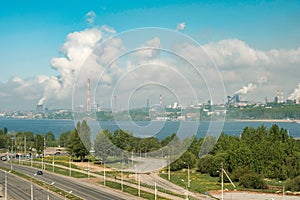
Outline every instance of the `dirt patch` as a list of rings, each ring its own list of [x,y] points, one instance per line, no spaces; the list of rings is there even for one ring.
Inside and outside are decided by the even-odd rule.
[[[88,162],[73,162],[71,163],[75,165],[79,168],[83,170],[87,170],[89,165],[90,170],[93,172],[103,172],[104,168],[103,169],[103,165],[95,164],[90,162],[88,165]],[[105,168],[105,171],[113,171],[113,170],[109,168]]]

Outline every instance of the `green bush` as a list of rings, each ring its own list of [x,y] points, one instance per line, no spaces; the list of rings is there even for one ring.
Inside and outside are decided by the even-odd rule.
[[[298,176],[292,179],[288,179],[286,182],[286,190],[295,191],[300,191],[300,176]]]
[[[266,183],[261,176],[254,173],[247,173],[240,177],[239,182],[240,186],[242,186],[246,188],[263,189],[266,187]]]

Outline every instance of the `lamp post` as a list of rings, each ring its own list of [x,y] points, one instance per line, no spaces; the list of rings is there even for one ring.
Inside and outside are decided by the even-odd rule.
[[[5,200],[7,200],[7,173],[5,170],[5,189],[4,193],[5,197]]]
[[[69,165],[69,176],[73,175],[72,174],[71,161],[71,156],[70,154]]]
[[[103,179],[104,183],[104,187],[106,184],[106,174],[105,170],[106,172],[105,167],[105,160],[103,160],[103,162],[104,166],[103,164],[104,170],[104,181]]]
[[[65,200],[67,199],[67,195],[72,193],[72,191],[69,191],[68,194],[65,195]]]
[[[50,200],[49,192],[49,188],[48,186],[47,195],[47,200]],[[55,182],[52,182],[50,185],[50,186],[55,184]]]
[[[54,159],[54,153],[52,156],[53,160],[52,158],[52,171],[54,174],[54,162],[55,164]]]
[[[42,169],[45,170],[45,148],[46,146],[45,137],[44,135],[43,149],[43,156],[42,165]]]
[[[161,159],[161,164],[163,169],[164,165],[164,158],[163,149],[161,153],[162,153],[161,157],[162,155]]]
[[[11,147],[12,145],[11,150],[11,164],[10,169],[12,172],[13,168],[13,164],[12,162],[13,156],[13,143],[14,137],[11,137],[12,142],[11,143]]]
[[[154,192],[155,196],[155,200],[157,200],[157,190],[156,179],[155,178],[154,182],[155,180],[154,185],[155,192],[154,190],[155,194]]]
[[[32,177],[31,179],[31,191],[30,189],[31,193],[31,200],[35,199],[33,197],[33,190]],[[37,174],[34,174],[35,177]]]
[[[122,159],[121,163],[122,161],[121,166],[121,190],[123,193],[123,188],[124,190],[123,185],[123,151],[122,154]]]
[[[223,190],[224,186],[223,171],[223,161],[221,164],[221,191],[222,189],[221,198],[223,200],[224,198],[224,194]]]
[[[171,165],[170,161],[171,163],[170,154],[169,152],[168,166],[168,179],[170,182],[171,175],[170,170],[171,172],[170,168],[170,163]]]
[[[186,198],[184,199],[188,200],[189,199],[188,194],[188,188],[186,183],[186,190],[184,194],[186,195]],[[182,182],[184,182],[184,179],[181,179]]]
[[[187,170],[188,176],[187,183],[187,187],[190,187],[190,180],[191,182],[190,177],[190,167],[188,163],[186,162],[183,163],[186,164],[188,167],[188,172]]]

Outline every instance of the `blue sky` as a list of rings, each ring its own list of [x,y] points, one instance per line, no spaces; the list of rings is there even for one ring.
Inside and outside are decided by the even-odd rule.
[[[131,29],[145,27],[161,27],[175,30],[177,25],[184,22],[186,27],[180,31],[202,44],[229,39],[239,39],[255,50],[266,51],[273,49],[281,49],[290,50],[300,48],[300,28],[299,24],[300,14],[300,1],[199,1],[160,1],[156,0],[148,1],[99,1],[95,0],[81,1],[77,0],[71,1],[42,1],[2,0],[0,10],[0,63],[1,71],[0,82],[5,83],[15,76],[25,79],[39,75],[59,75],[59,73],[51,68],[50,59],[61,55],[59,51],[69,33],[103,25],[111,27],[118,33]],[[96,15],[93,25],[87,23],[86,13],[93,11]],[[290,93],[297,84],[286,86]]]

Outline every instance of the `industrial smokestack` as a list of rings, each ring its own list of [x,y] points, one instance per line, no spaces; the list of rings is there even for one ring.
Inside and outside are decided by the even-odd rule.
[[[160,95],[160,106],[164,105],[163,104],[163,99],[161,93]]]
[[[36,108],[36,113],[40,114],[44,113],[43,105],[39,105],[39,103]]]
[[[90,79],[88,79],[87,84],[87,104],[86,107],[87,105],[86,110],[88,112],[92,111],[91,110],[91,103],[90,88]]]

